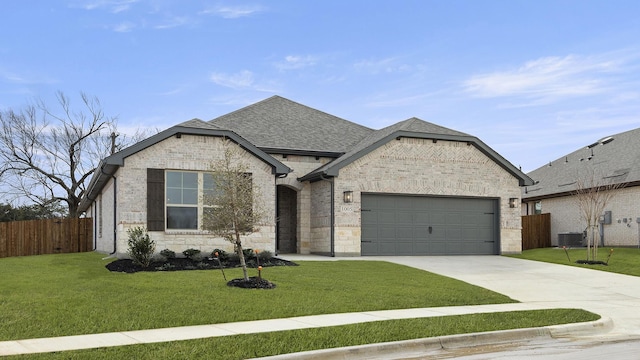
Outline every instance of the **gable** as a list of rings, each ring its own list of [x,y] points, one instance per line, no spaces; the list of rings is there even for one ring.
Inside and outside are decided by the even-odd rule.
[[[492,149],[477,138],[457,131],[426,122],[416,118],[412,118],[377,131],[371,134],[357,145],[350,151],[337,159],[300,178],[300,181],[315,181],[325,176],[332,177],[338,176],[339,170],[391,141],[402,138],[409,138],[426,139],[436,142],[440,140],[465,143],[468,145],[473,146],[503,169],[519,180],[520,186],[530,185],[534,183],[530,178]]]
[[[271,167],[272,174],[278,176],[290,173],[291,169],[233,132],[226,130],[221,130],[214,126],[200,120],[194,119],[168,129],[135,144],[102,160],[99,164],[87,188],[86,194],[83,198],[79,206],[80,211],[86,211],[102,189],[124,163],[126,158],[152,147],[166,139],[173,137],[180,138],[184,135],[196,135],[226,138],[237,144],[249,153],[266,164]]]

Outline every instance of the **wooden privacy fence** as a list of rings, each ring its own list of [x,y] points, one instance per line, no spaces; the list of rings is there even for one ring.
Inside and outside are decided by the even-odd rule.
[[[550,215],[549,213],[543,214],[522,216],[522,249],[525,250],[539,248],[551,247]]]
[[[91,218],[74,218],[72,219],[54,219],[4,222],[0,222],[0,258],[5,257],[37,255],[44,254],[69,253],[93,251],[92,226]]]

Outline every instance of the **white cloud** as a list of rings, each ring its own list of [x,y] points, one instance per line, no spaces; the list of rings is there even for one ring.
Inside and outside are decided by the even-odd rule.
[[[110,29],[116,32],[122,32],[120,33],[128,32],[132,31],[135,27],[135,24],[131,22],[123,22],[118,24],[110,26]]]
[[[219,16],[223,18],[232,19],[243,17],[250,16],[256,13],[264,11],[264,9],[262,6],[255,5],[251,6],[219,6],[207,9],[200,12],[200,14],[207,15],[214,15]]]
[[[278,84],[271,82],[262,81],[258,82],[254,79],[254,73],[248,70],[244,70],[234,74],[214,73],[210,76],[210,80],[216,84],[222,86],[238,90],[252,90],[262,92],[276,93],[280,92]]]
[[[358,71],[368,72],[373,74],[386,73],[394,73],[407,71],[411,69],[410,65],[400,63],[398,58],[394,57],[382,59],[376,59],[362,60],[353,64],[354,68]]]
[[[182,26],[190,23],[189,18],[185,16],[176,16],[161,24],[154,27],[156,29],[168,29]]]
[[[219,85],[235,89],[248,88],[252,86],[254,82],[253,75],[252,71],[244,70],[238,73],[234,74],[213,73],[210,78],[213,82]]]
[[[550,101],[554,98],[572,96],[578,96],[591,95],[608,90],[608,74],[618,71],[621,65],[620,61],[611,60],[604,56],[600,57],[587,57],[572,55],[562,57],[546,57],[527,62],[516,69],[475,75],[462,83],[465,91],[477,97],[489,98],[518,96],[533,100],[533,103]]]
[[[140,0],[96,0],[90,1],[82,2],[76,6],[87,10],[106,9],[112,13],[118,13],[126,11],[130,9],[132,5],[138,2]]]
[[[287,55],[281,62],[276,63],[276,67],[281,70],[291,70],[304,68],[308,67],[313,66],[317,63],[317,58],[313,56],[309,55],[304,56],[296,55]]]

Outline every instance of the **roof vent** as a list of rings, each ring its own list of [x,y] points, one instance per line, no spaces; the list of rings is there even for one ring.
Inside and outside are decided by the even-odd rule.
[[[595,142],[595,143],[588,145],[587,148],[590,149],[598,145],[600,142]]]
[[[607,137],[603,139],[600,142],[604,145],[609,143],[613,141],[615,139],[612,137]]]

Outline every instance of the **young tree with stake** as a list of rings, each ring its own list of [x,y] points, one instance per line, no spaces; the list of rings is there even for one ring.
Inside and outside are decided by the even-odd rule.
[[[249,281],[242,245],[242,237],[257,231],[257,227],[264,217],[264,210],[259,201],[260,197],[253,185],[252,178],[247,165],[241,159],[240,148],[226,139],[224,158],[213,163],[211,172],[204,177],[210,176],[210,186],[205,185],[203,223],[203,228],[216,237],[220,237],[232,243],[235,251],[239,258],[243,271],[244,280]]]

